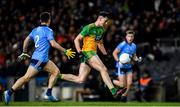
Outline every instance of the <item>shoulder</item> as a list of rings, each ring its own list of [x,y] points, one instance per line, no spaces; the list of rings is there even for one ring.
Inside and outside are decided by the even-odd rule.
[[[121,41],[117,47],[119,49],[123,48],[126,44],[126,42],[124,40],[122,43]]]
[[[133,45],[131,46],[136,47],[136,44],[134,43],[131,44]]]
[[[46,31],[45,32],[49,33],[53,33],[53,30],[52,29],[48,27],[46,27],[42,28]]]
[[[91,29],[96,25],[93,23],[91,23],[85,26],[84,25],[84,29]]]
[[[46,27],[47,29],[48,30],[52,32],[54,31],[49,27]]]
[[[44,27],[45,30],[50,32],[54,32],[53,31],[50,27]]]
[[[136,50],[136,44],[134,43],[132,43],[132,48]]]
[[[33,32],[37,30],[38,28],[39,27],[34,27],[36,28],[33,28],[31,32]]]
[[[87,26],[91,28],[95,27],[95,23],[91,23],[87,25]]]
[[[124,45],[128,44],[124,41],[119,44],[120,45]]]
[[[36,27],[32,29],[29,35],[33,35],[36,30],[37,32],[37,28],[39,27]]]

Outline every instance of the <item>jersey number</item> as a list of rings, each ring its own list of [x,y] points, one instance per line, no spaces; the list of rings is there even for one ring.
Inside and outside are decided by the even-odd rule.
[[[40,46],[38,45],[37,44],[39,40],[39,35],[36,35],[35,38],[36,39],[35,42],[35,46],[36,48]]]
[[[103,38],[102,37],[101,35],[96,35],[96,36],[95,40],[98,41],[99,41]]]

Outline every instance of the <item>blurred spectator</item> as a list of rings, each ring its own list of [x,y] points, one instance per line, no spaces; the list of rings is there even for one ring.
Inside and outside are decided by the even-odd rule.
[[[149,73],[148,71],[144,71],[140,76],[140,78],[139,83],[140,81],[139,86],[140,84],[139,89],[136,94],[137,100],[141,102],[142,101],[152,101],[153,91],[153,87],[152,89],[153,83],[152,82],[152,78]]]

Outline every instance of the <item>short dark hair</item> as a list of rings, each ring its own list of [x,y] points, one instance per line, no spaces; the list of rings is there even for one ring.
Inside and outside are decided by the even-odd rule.
[[[98,16],[102,16],[109,19],[110,17],[110,13],[106,11],[100,11]]]
[[[51,16],[49,12],[42,12],[40,15],[40,21],[43,22],[48,22],[49,19],[51,19]]]
[[[128,30],[127,29],[126,34],[131,34],[135,35],[135,31],[133,30]]]

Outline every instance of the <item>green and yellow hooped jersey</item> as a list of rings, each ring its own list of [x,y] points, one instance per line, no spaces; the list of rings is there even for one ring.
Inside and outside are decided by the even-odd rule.
[[[104,35],[105,29],[102,27],[98,27],[94,24],[96,23],[92,23],[84,27],[82,31],[80,33],[83,37],[83,44],[82,51],[92,51],[96,52],[97,50],[97,41],[100,41],[103,37],[103,33]]]

